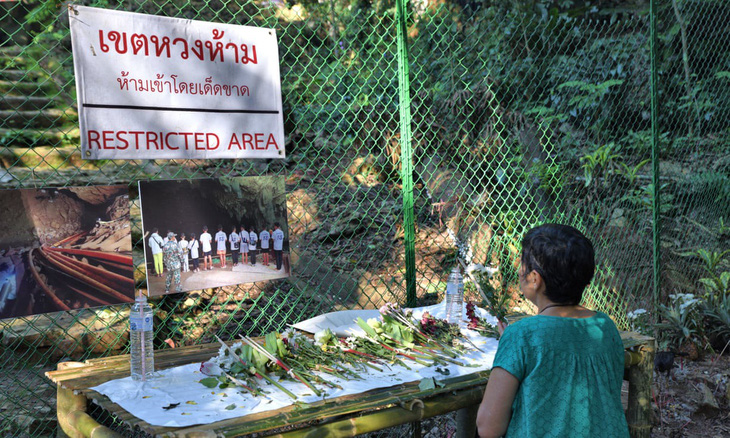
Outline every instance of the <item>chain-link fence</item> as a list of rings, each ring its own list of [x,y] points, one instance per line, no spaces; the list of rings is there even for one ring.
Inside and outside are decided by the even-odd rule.
[[[2,188],[129,183],[137,287],[145,288],[143,245],[136,185],[137,180],[234,176],[280,176],[286,183],[293,277],[284,281],[214,289],[156,299],[156,349],[248,334],[261,334],[331,310],[377,306],[388,301],[419,305],[442,297],[447,273],[459,257],[499,268],[497,279],[506,292],[515,294],[519,238],[527,228],[544,221],[570,222],[595,241],[600,265],[586,304],[610,313],[621,327],[627,328],[626,310],[651,307],[673,292],[699,293],[707,273],[699,248],[716,254],[727,248],[730,235],[730,28],[730,4],[723,0],[657,0],[653,16],[648,2],[603,2],[600,8],[575,1],[410,2],[400,41],[395,2],[359,2],[121,1],[84,2],[93,6],[184,18],[276,28],[279,38],[287,156],[286,160],[174,160],[86,161],[81,159],[71,50],[65,8],[57,2],[0,2],[0,135]],[[112,307],[2,320],[0,432],[4,435],[45,436],[55,429],[54,387],[41,376],[59,361],[123,354],[127,347],[126,307]],[[407,66],[410,90],[399,87]],[[408,63],[399,67],[398,55],[407,49]],[[727,270],[720,260],[712,269]],[[658,83],[652,96],[652,76]]]

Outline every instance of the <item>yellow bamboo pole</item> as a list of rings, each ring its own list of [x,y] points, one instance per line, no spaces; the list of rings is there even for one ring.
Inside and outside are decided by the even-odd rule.
[[[629,389],[628,400],[628,407],[626,415],[631,438],[650,438],[651,434],[652,420],[651,394],[653,381],[653,370],[655,350],[653,339],[652,342],[647,343],[639,347],[639,352],[641,359],[638,363],[629,367],[628,372]]]
[[[63,438],[122,438],[121,435],[104,426],[101,425],[86,413],[88,399],[82,394],[75,394],[73,390],[64,388],[60,383],[57,389],[57,417],[59,425],[59,430],[56,437]],[[77,362],[62,362],[57,365],[57,370],[64,370],[82,367],[87,364]]]
[[[479,404],[476,404],[471,406],[459,409],[456,414],[456,431],[455,438],[474,438],[476,433],[476,421]]]
[[[79,433],[81,437],[96,438],[124,438],[120,434],[100,424],[85,412],[80,410],[76,410],[68,413],[68,418],[69,424],[73,426]]]
[[[57,417],[59,428],[57,435],[58,438],[80,438],[81,436],[69,422],[68,413],[77,410],[85,410],[87,405],[87,399],[82,394],[74,394],[74,390],[66,389],[60,383],[57,387]],[[83,367],[84,363],[74,362],[63,362],[57,364],[57,370],[65,370],[73,368]]]
[[[401,406],[393,407],[320,425],[310,425],[308,428],[274,435],[279,438],[310,438],[326,436],[354,436],[366,433],[377,431],[391,427],[421,420],[466,407],[478,405],[483,395],[484,387],[480,386],[441,397],[437,399],[414,403],[410,403],[411,410]]]

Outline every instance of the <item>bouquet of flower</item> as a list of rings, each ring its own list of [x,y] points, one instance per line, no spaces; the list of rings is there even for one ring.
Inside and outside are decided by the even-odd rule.
[[[407,311],[392,303],[388,303],[380,309],[382,320],[371,319],[366,322],[359,318],[356,323],[365,331],[367,339],[395,352],[399,355],[423,365],[435,365],[449,363],[466,366],[455,359],[462,353],[468,344],[475,348],[471,342],[461,335],[457,325],[451,325],[442,320],[437,320],[429,315],[425,318],[427,331],[424,331],[423,320],[419,321],[414,320],[411,311]]]
[[[466,305],[466,310],[468,322],[467,328],[477,331],[488,337],[499,338],[500,336],[496,326],[487,322],[486,320],[477,316],[475,310],[476,306],[472,301],[468,301]]]
[[[281,333],[272,332],[266,335],[262,344],[249,337],[243,337],[241,341],[230,346],[219,339],[221,347],[217,356],[201,364],[200,372],[207,376],[199,382],[210,388],[239,387],[256,396],[266,396],[265,384],[273,386],[295,399],[296,395],[282,386],[280,380],[293,379],[305,385],[319,397],[328,388],[340,387],[323,376],[329,374],[343,380],[362,379],[358,372],[368,369],[380,371],[391,364],[398,364],[410,369],[407,360],[426,366],[452,364],[467,366],[456,359],[471,343],[461,335],[457,326],[424,314],[420,321],[413,319],[411,311],[407,311],[390,302],[381,309],[381,319],[356,320],[366,335],[340,339],[328,329],[315,333],[314,341],[292,330]],[[441,369],[446,375],[449,370]]]
[[[506,317],[510,312],[509,307],[511,303],[511,298],[509,294],[504,291],[499,291],[493,284],[493,274],[497,271],[483,266],[484,265],[473,264],[468,267],[466,271],[473,281],[475,286],[484,300],[487,310],[500,321],[507,322]]]

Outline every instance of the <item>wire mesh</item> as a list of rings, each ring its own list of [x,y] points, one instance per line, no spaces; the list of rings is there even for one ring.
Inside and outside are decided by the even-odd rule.
[[[527,308],[515,287],[520,235],[533,225],[551,220],[576,225],[595,241],[600,265],[584,302],[610,314],[623,329],[629,326],[625,310],[646,307],[678,290],[699,292],[705,271],[696,249],[727,250],[730,222],[730,157],[727,146],[730,139],[730,5],[720,0],[672,0],[658,3],[658,143],[661,174],[661,292],[652,297],[653,242],[651,148],[650,31],[647,5],[619,6],[606,10],[539,2],[411,2],[406,24],[412,137],[413,197],[416,297],[419,304],[443,293],[447,274],[458,257],[499,268],[499,282],[518,308]],[[185,18],[275,28],[279,36],[287,159],[274,161],[214,160],[172,160],[86,161],[81,159],[72,59],[66,13],[57,2],[0,2],[0,185],[9,188],[129,183],[137,286],[143,289],[146,273],[136,184],[137,180],[276,175],[285,179],[294,277],[284,281],[213,289],[156,299],[156,348],[264,333],[331,310],[376,307],[388,301],[406,302],[406,284],[402,162],[395,7],[392,2],[82,1],[91,6]],[[3,379],[0,430],[4,435],[44,436],[55,427],[53,386],[41,377],[59,361],[122,354],[128,349],[124,306],[0,320]]]

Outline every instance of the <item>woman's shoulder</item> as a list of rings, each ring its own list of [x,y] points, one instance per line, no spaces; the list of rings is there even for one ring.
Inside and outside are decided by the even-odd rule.
[[[588,317],[578,318],[563,317],[538,315],[523,317],[509,324],[508,328],[512,332],[529,332],[546,328],[581,328],[587,326],[599,326],[603,328],[617,330],[614,322],[608,315],[600,311],[595,311],[593,315]]]

